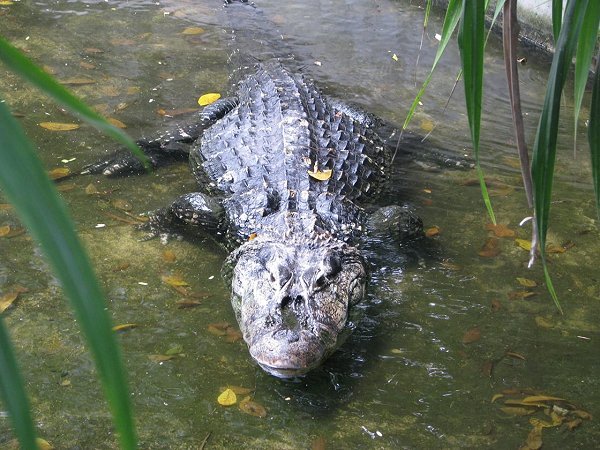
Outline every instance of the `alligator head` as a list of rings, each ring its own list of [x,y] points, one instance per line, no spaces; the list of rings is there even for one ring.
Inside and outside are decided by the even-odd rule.
[[[355,315],[357,308],[353,308],[364,296],[366,277],[365,263],[358,249],[325,234],[290,239],[269,235],[259,236],[247,242],[230,255],[227,265],[232,268],[232,302],[241,329],[251,355],[266,372],[278,377],[292,377],[304,374],[317,366],[331,354],[351,333],[355,325]]]

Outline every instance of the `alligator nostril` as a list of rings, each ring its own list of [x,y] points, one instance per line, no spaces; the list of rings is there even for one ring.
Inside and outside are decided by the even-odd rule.
[[[283,309],[287,307],[291,302],[292,304],[292,300],[291,296],[286,296],[282,298],[281,303],[281,308]]]

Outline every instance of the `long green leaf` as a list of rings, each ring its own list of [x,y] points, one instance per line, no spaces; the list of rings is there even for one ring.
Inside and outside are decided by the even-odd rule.
[[[69,111],[75,114],[88,123],[112,137],[126,146],[140,158],[148,170],[150,170],[146,157],[131,138],[121,130],[108,122],[65,88],[27,58],[0,36],[0,60],[12,71],[48,95]]]
[[[481,188],[485,203],[492,222],[496,223],[493,211],[481,169],[479,158],[479,148],[481,124],[481,113],[483,89],[483,70],[485,43],[485,6],[483,1],[465,1],[459,28],[458,41],[461,57],[467,112]]]
[[[460,18],[463,2],[465,0],[450,0],[448,5],[441,35],[441,39],[432,68],[422,87],[416,97],[411,107],[403,125],[403,130],[406,129],[427,86],[447,45],[451,38]]]
[[[561,95],[571,65],[588,0],[568,0],[550,71],[546,93],[535,140],[532,164],[532,174],[535,214],[538,226],[538,233],[542,264],[547,275],[545,246],[548,226],[557,142]],[[562,311],[555,292],[550,292],[558,309]],[[547,286],[551,288],[551,282]]]
[[[16,434],[23,448],[27,450],[37,450],[35,435],[35,428],[31,419],[29,402],[25,390],[24,385],[10,340],[9,336],[4,326],[3,320],[0,317],[0,393],[8,411]]]
[[[597,60],[593,86],[588,131],[588,138],[591,156],[593,180],[596,200],[597,214],[600,220],[600,57]]]
[[[552,0],[552,19],[553,33],[554,41],[557,42],[558,40],[561,28],[563,9],[563,0]]]
[[[4,103],[0,101],[0,182],[5,196],[15,207],[25,225],[40,244],[51,265],[61,281],[62,287],[77,315],[79,323],[94,357],[98,371],[103,382],[107,398],[112,411],[123,448],[129,450],[137,447],[127,384],[118,346],[111,330],[111,323],[101,291],[89,261],[77,237],[64,205],[48,177],[32,146]]]
[[[594,50],[598,37],[598,30],[600,22],[600,1],[589,1],[587,7],[583,21],[577,47],[577,53],[575,67],[575,85],[574,108],[574,119],[575,129],[574,138],[576,141],[579,113],[584,93],[587,82]]]

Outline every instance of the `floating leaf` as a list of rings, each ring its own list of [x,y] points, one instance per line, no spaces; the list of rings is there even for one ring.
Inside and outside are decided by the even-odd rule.
[[[527,287],[536,287],[537,285],[537,283],[533,280],[528,279],[519,277],[516,278],[522,286]]]
[[[237,397],[235,393],[231,389],[227,389],[224,391],[219,395],[217,400],[220,405],[225,406],[229,406],[235,404],[237,401]]]
[[[70,184],[68,185],[63,185],[57,186],[57,190],[60,192],[64,192],[72,190],[76,187],[74,184]]]
[[[107,121],[116,126],[119,128],[127,128],[127,126],[122,122],[117,119],[113,118],[107,118]]]
[[[17,299],[19,292],[15,291],[5,295],[4,296],[0,298],[0,314],[2,313]]]
[[[3,226],[1,227],[0,228],[0,237],[3,237],[9,234],[11,230],[10,226]]]
[[[531,241],[527,240],[519,239],[515,239],[515,242],[522,248],[528,251],[531,249]]]
[[[189,27],[191,28],[187,28],[181,33],[188,35],[192,35],[204,33],[206,31],[202,28],[196,27]]]
[[[499,237],[513,237],[516,235],[514,231],[503,225],[496,225],[488,223],[485,226],[486,229],[494,232],[495,235]]]
[[[129,330],[134,328],[138,326],[137,324],[133,323],[128,323],[130,324],[125,324],[114,326],[112,329],[112,331],[120,331]]]
[[[175,358],[175,355],[168,355],[154,354],[150,354],[152,355],[148,355],[148,359],[155,361],[159,361],[159,362],[171,360],[171,359]]]
[[[61,123],[49,122],[43,122],[38,125],[48,130],[55,131],[67,131],[74,130],[79,128],[78,124]]]
[[[217,93],[209,93],[201,96],[198,100],[198,104],[201,106],[205,106],[214,102],[219,99],[221,95]]]
[[[262,418],[266,417],[266,412],[265,408],[261,405],[253,401],[249,400],[249,397],[240,402],[239,407],[243,412],[252,416]]]
[[[463,343],[467,344],[472,343],[480,339],[482,335],[481,330],[477,327],[468,331],[463,335],[463,340],[462,338]]]
[[[172,263],[175,261],[176,257],[173,251],[169,250],[164,250],[162,253],[162,255],[165,261],[171,263]]]
[[[323,181],[327,180],[331,177],[332,173],[332,169],[327,169],[323,171],[321,171],[317,170],[313,171],[308,170],[307,172],[310,177],[315,179],[319,181]]]

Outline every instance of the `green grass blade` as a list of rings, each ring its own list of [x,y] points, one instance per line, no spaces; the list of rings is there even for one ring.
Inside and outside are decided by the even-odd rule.
[[[600,220],[600,57],[597,60],[593,86],[588,131],[588,138],[591,156],[593,180],[596,200],[597,214]]]
[[[575,86],[574,109],[574,121],[575,128],[574,139],[576,139],[577,133],[578,121],[580,109],[588,77],[595,46],[598,38],[598,30],[600,22],[600,1],[589,1],[587,7],[583,21],[577,47],[577,53],[575,67]]]
[[[96,363],[123,447],[129,450],[137,447],[130,403],[130,397],[118,346],[111,330],[111,323],[101,292],[90,263],[77,237],[64,205],[20,126],[12,116],[4,102],[0,102],[0,182],[5,196],[15,207],[22,221],[41,246],[52,268],[61,281],[62,287],[76,313],[80,327],[84,333]]]
[[[403,125],[403,130],[406,129],[413,115],[428,84],[447,45],[450,40],[458,22],[459,21],[463,3],[464,0],[450,0],[448,5],[441,35],[442,35],[441,39],[432,68],[422,87],[416,97],[411,107]]]
[[[146,157],[131,138],[121,130],[108,122],[65,88],[32,62],[0,36],[0,59],[9,69],[22,78],[28,81],[40,90],[47,94],[66,109],[126,146],[140,158],[146,166],[150,170]]]
[[[560,34],[562,18],[563,14],[563,0],[552,0],[552,19],[553,33],[554,41],[558,43],[559,34]]]
[[[467,112],[472,140],[483,198],[492,222],[496,223],[493,211],[480,166],[479,155],[479,149],[481,122],[481,112],[483,89],[483,72],[485,41],[485,3],[480,1],[465,1],[459,28],[458,41],[461,57]]]
[[[13,348],[1,317],[0,318],[0,394],[2,394],[2,399],[8,411],[16,434],[22,447],[26,450],[37,450],[37,446],[35,438],[35,428],[31,417],[29,403],[25,390],[24,384],[19,370]]]
[[[546,93],[535,140],[532,164],[532,174],[535,214],[538,226],[538,233],[542,264],[546,272],[546,238],[549,222],[549,217],[556,151],[561,96],[574,54],[581,25],[588,1],[584,0],[569,0],[567,4],[560,33],[550,71]],[[551,294],[558,308],[562,311],[555,293],[551,289]],[[552,285],[548,284],[549,290]]]

